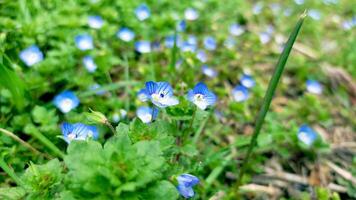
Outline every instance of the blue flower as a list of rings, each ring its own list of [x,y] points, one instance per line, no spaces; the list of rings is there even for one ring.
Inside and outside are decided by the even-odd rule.
[[[243,86],[239,85],[237,85],[232,91],[232,95],[235,101],[240,102],[247,100],[249,97],[249,92],[247,88]]]
[[[190,21],[194,21],[194,20],[198,19],[199,15],[197,11],[195,9],[191,8],[187,8],[184,13],[185,19]]]
[[[238,36],[244,33],[245,31],[244,27],[240,25],[235,23],[236,24],[232,24],[229,29],[230,34],[236,36]]]
[[[294,1],[296,4],[301,5],[305,3],[305,1],[303,0],[294,0]]]
[[[38,63],[43,60],[43,54],[38,47],[39,46],[33,45],[21,51],[19,56],[22,61],[29,67],[37,63]]]
[[[186,21],[185,20],[181,20],[177,23],[176,28],[176,29],[178,32],[182,32],[185,31],[186,27]]]
[[[215,39],[213,37],[209,36],[207,37],[205,37],[203,42],[204,46],[206,49],[212,51],[210,50],[215,50],[217,45]]]
[[[178,184],[177,189],[180,194],[185,198],[190,198],[194,196],[194,192],[192,188],[192,187],[198,184],[199,183],[199,179],[196,177],[192,175],[188,174],[182,174],[177,177]]]
[[[136,114],[140,120],[144,123],[149,123],[155,120],[158,114],[159,110],[157,108],[153,108],[147,107],[142,106],[137,109]]]
[[[353,16],[353,18],[345,21],[342,23],[342,26],[344,30],[349,30],[356,26],[356,16]]]
[[[121,28],[117,33],[116,36],[120,39],[126,42],[128,42],[133,40],[135,36],[135,34],[131,29],[125,27]]]
[[[207,56],[205,52],[206,51],[200,50],[198,50],[196,56],[197,59],[204,63],[207,62]]]
[[[259,37],[262,44],[264,44],[268,43],[271,39],[271,34],[267,32],[261,32],[260,34],[259,32]]]
[[[106,91],[104,90],[98,90],[101,86],[97,83],[95,83],[88,88],[91,90],[96,91],[96,94],[99,95],[104,95]]]
[[[120,121],[120,119],[126,118],[127,114],[127,111],[123,109],[120,109],[119,112],[117,112],[113,113],[112,118],[113,122],[116,123]]]
[[[236,42],[235,38],[234,38],[230,36],[230,37],[227,38],[224,42],[224,46],[229,49],[233,49],[235,47],[236,43]]]
[[[170,35],[166,37],[165,40],[165,46],[168,48],[172,48],[174,47],[175,35]],[[179,47],[181,46],[182,42],[182,40],[180,36],[178,36],[176,40],[176,46]]]
[[[315,80],[307,80],[306,83],[306,87],[308,92],[315,94],[321,94],[323,90],[323,88],[321,84],[319,82]]]
[[[145,102],[149,100],[149,95],[146,91],[146,89],[141,89],[137,94],[137,96],[140,101]]]
[[[150,17],[150,10],[146,4],[142,4],[138,6],[135,10],[135,14],[137,18],[141,21],[143,21]]]
[[[96,71],[97,67],[97,66],[94,61],[94,59],[90,56],[85,56],[82,61],[83,61],[83,64],[88,71],[88,72],[92,72],[91,73]]]
[[[252,9],[252,13],[255,15],[257,15],[261,13],[263,8],[263,4],[260,2],[258,2],[254,4]]]
[[[63,139],[68,143],[69,143],[74,140],[86,140],[90,138],[97,139],[99,134],[97,128],[94,126],[90,126],[80,123],[71,124],[66,122],[64,122],[61,127],[63,136]]]
[[[188,100],[195,104],[197,107],[203,110],[204,110],[209,106],[211,106],[215,104],[217,99],[216,95],[213,92],[209,91],[209,90],[205,84],[201,82],[195,85],[195,87],[191,90],[189,90],[187,96]]]
[[[88,23],[89,27],[93,28],[94,29],[99,29],[103,26],[104,22],[102,18],[100,17],[102,16],[89,16],[88,19]]]
[[[245,74],[241,77],[240,81],[241,85],[247,88],[252,88],[255,84],[255,80],[251,77],[253,76]]]
[[[145,87],[146,93],[148,94],[149,98],[153,104],[161,108],[164,108],[168,106],[173,106],[178,104],[179,100],[175,97],[173,95],[173,90],[169,83],[165,82],[158,82],[148,81],[150,82],[146,82]]]
[[[320,11],[314,9],[310,9],[312,10],[309,10],[308,14],[312,19],[317,20],[317,21],[321,19],[321,15]]]
[[[93,41],[93,40],[91,36],[87,34],[81,34],[83,35],[79,35],[75,37],[75,41],[77,48],[84,51],[85,50],[89,50],[94,48]]]
[[[203,65],[202,68],[203,75],[204,74],[209,77],[212,78],[216,77],[218,73],[217,72],[215,69],[211,68],[206,65]]]
[[[80,101],[72,91],[66,90],[56,96],[55,95],[54,101],[53,101],[55,105],[61,112],[66,113],[75,108],[79,105]]]
[[[318,136],[316,132],[311,128],[307,125],[304,124],[299,128],[297,136],[299,140],[308,146],[312,145],[317,138]]]
[[[151,51],[151,43],[148,41],[137,41],[135,44],[135,50],[140,53],[150,53]]]

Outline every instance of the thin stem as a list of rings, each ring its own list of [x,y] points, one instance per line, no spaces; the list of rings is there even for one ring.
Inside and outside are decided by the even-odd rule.
[[[112,133],[115,135],[116,133],[115,129],[107,119],[105,122],[106,127],[107,126],[108,126]]]
[[[204,128],[210,118],[213,111],[213,108],[209,113],[208,115],[200,125],[198,129],[195,133],[194,137],[193,138],[193,143],[195,144],[197,143],[200,136],[203,131]]]
[[[238,189],[242,182],[242,178],[245,172],[249,162],[252,152],[253,154],[253,149],[256,145],[258,136],[260,132],[262,126],[266,115],[268,111],[274,94],[279,81],[292,48],[301,27],[306,16],[305,12],[300,18],[290,36],[281,55],[280,56],[273,75],[270,81],[260,110],[255,123],[255,127],[250,144],[248,148],[247,154],[245,159],[243,163],[237,179],[236,188]]]
[[[189,127],[187,131],[188,133],[191,129],[192,131],[193,126],[192,128],[193,124],[193,123],[195,119],[197,108],[195,105],[193,112],[192,117],[192,118],[190,122]]]
[[[23,140],[13,133],[5,129],[1,128],[0,127],[0,132],[1,132],[10,137],[16,141],[20,143],[24,146],[29,149],[36,154],[43,155],[47,157],[48,156],[40,152],[35,148],[31,145]]]
[[[175,30],[174,35],[174,42],[173,47],[171,53],[171,60],[170,67],[171,73],[175,71],[176,58],[177,52],[177,30]]]
[[[125,65],[124,63],[125,71],[125,81],[128,82],[130,81],[129,66],[127,55],[125,53],[124,57],[124,61]],[[130,107],[130,97],[129,93],[130,89],[129,85],[126,85],[125,89],[126,94],[126,98],[125,107],[126,111],[128,111]]]
[[[0,166],[3,170],[5,172],[14,180],[16,184],[20,186],[24,184],[23,183],[21,180],[12,169],[8,166],[4,160],[4,159],[2,156],[0,159]]]

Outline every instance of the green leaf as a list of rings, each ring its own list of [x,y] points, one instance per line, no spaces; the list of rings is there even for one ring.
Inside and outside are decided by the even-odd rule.
[[[9,188],[0,188],[0,199],[13,200],[23,199],[26,193],[26,190],[24,188],[20,187],[11,187]]]
[[[179,194],[177,190],[173,184],[167,181],[160,181],[146,191],[143,191],[142,198],[142,199],[151,200],[159,199],[166,200],[174,200],[178,198],[179,196]]]

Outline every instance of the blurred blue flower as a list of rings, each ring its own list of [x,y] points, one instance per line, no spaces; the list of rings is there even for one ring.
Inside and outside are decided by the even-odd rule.
[[[213,37],[209,36],[205,37],[203,42],[205,49],[209,50],[212,51],[210,50],[215,50],[217,45],[215,39]]]
[[[249,92],[247,88],[241,85],[237,85],[232,91],[232,95],[235,101],[238,102],[246,101],[249,97]]]
[[[285,8],[283,13],[285,17],[286,16],[291,16],[292,12],[292,9],[290,8]]]
[[[312,145],[317,138],[318,136],[316,132],[311,128],[307,125],[304,124],[299,128],[297,136],[299,140],[308,146]]]
[[[184,61],[182,60],[184,59],[179,59],[175,64],[175,68],[178,69],[180,69]]]
[[[116,34],[117,37],[122,40],[126,42],[132,41],[134,39],[135,35],[135,34],[131,29],[124,27],[120,29]]]
[[[146,93],[148,94],[149,98],[153,104],[161,108],[164,108],[168,106],[173,106],[178,104],[179,100],[175,97],[173,95],[173,90],[169,83],[165,82],[158,82],[148,81],[150,82],[146,82],[145,87]]]
[[[119,112],[114,112],[112,116],[112,119],[114,123],[116,123],[120,121],[120,119],[122,119],[126,117],[127,115],[127,111],[123,109],[120,109]]]
[[[245,28],[244,27],[240,25],[235,23],[235,24],[230,25],[229,30],[230,34],[234,36],[238,36],[244,33],[245,32]]]
[[[356,16],[353,16],[353,18],[345,21],[342,23],[342,26],[344,30],[349,30],[356,26]]]
[[[196,56],[196,58],[202,62],[203,63],[207,62],[207,56],[204,50],[198,50]]]
[[[203,74],[204,74],[209,77],[212,78],[216,77],[218,73],[217,72],[216,70],[212,68],[207,66],[208,65],[204,65],[203,64],[202,69]]]
[[[276,14],[280,13],[281,7],[282,6],[278,3],[271,3],[269,6],[273,13]]]
[[[194,20],[198,19],[199,15],[197,11],[193,8],[187,8],[184,13],[185,19],[190,21],[194,21]]]
[[[90,138],[97,139],[99,134],[97,129],[96,126],[90,126],[80,123],[71,124],[66,122],[64,122],[61,126],[63,137],[64,140],[69,144],[71,141],[76,140],[86,140]]]
[[[197,45],[192,44],[187,41],[186,41],[182,43],[181,47],[181,51],[184,52],[195,52],[197,47],[195,46]]]
[[[255,81],[252,77],[251,75],[244,74],[240,79],[240,81],[241,85],[247,88],[251,88],[255,85]]]
[[[271,34],[267,32],[262,32],[260,33],[259,34],[260,41],[263,45],[264,44],[268,43],[271,39]]]
[[[94,29],[99,29],[103,26],[104,22],[102,18],[100,17],[102,16],[89,16],[88,19],[88,23],[89,27],[93,28]]]
[[[80,102],[76,95],[72,91],[66,90],[56,96],[55,97],[53,101],[54,104],[61,112],[66,113],[75,108],[79,105]]]
[[[96,94],[99,95],[104,95],[105,94],[105,90],[98,90],[101,86],[97,83],[92,84],[89,88],[91,90],[96,91]]]
[[[254,4],[252,8],[252,13],[255,15],[257,15],[261,13],[263,8],[263,6],[262,2],[258,2]]]
[[[87,71],[91,73],[96,71],[97,67],[97,66],[94,61],[94,59],[90,56],[84,56],[82,62],[83,60],[83,64],[87,70]]]
[[[21,51],[19,55],[20,59],[29,67],[33,65],[42,61],[44,56],[43,55],[43,54],[38,47],[39,46],[33,45],[31,45],[31,46]]]
[[[195,85],[195,87],[191,90],[189,90],[187,96],[188,100],[195,104],[197,107],[203,110],[204,110],[209,106],[211,106],[215,104],[217,99],[216,95],[208,89],[206,85],[204,83],[200,82],[199,83]]]
[[[195,45],[195,47],[198,43],[196,36],[192,35],[188,35],[187,42],[192,45]]]
[[[143,107],[139,107],[136,112],[137,117],[144,123],[149,123],[155,120],[157,117],[159,110],[157,108],[153,108],[147,107],[141,106]]]
[[[176,26],[176,28],[178,32],[182,32],[185,31],[186,27],[186,21],[185,20],[182,20],[178,21],[178,22]]]
[[[137,94],[137,96],[140,101],[145,102],[149,100],[149,95],[146,91],[146,89],[141,89]]]
[[[339,0],[323,0],[323,3],[327,5],[334,4],[338,4],[339,2]]]
[[[135,10],[135,14],[137,18],[141,21],[143,21],[150,17],[150,10],[146,4],[142,4],[138,6]]]
[[[308,12],[308,14],[312,19],[317,20],[317,21],[321,19],[321,15],[320,11],[319,11],[315,9],[310,9]]]
[[[167,48],[172,48],[174,47],[175,35],[168,35],[170,36],[166,36],[165,41],[165,43],[164,43]],[[181,47],[182,43],[182,40],[180,36],[178,35],[176,39],[176,45],[178,48]]]
[[[140,53],[150,53],[152,49],[151,48],[151,43],[148,41],[138,41],[136,42],[135,43],[135,50]]]
[[[75,37],[75,41],[77,48],[84,51],[85,50],[89,50],[94,48],[93,41],[93,40],[91,36],[87,34],[81,34],[83,35],[79,35]]]
[[[305,1],[303,0],[294,0],[294,1],[296,4],[301,5],[305,3]]]
[[[177,189],[180,194],[185,198],[190,198],[194,196],[194,192],[192,188],[194,186],[198,184],[199,183],[199,179],[196,177],[192,175],[188,174],[183,174],[177,177],[178,184]]]
[[[323,88],[321,84],[318,81],[314,80],[310,80],[310,79],[306,81],[306,88],[308,92],[315,94],[321,94],[323,90]]]
[[[230,36],[224,41],[224,46],[229,49],[233,49],[235,47],[236,43],[236,42],[235,38],[234,38]]]

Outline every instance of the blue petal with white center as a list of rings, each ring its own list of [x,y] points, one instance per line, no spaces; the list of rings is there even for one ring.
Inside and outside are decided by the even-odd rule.
[[[314,143],[318,136],[318,134],[311,128],[307,125],[303,125],[299,128],[297,136],[299,140],[308,146],[310,146]]]
[[[314,80],[307,80],[306,83],[306,87],[308,92],[315,94],[322,94],[323,88],[322,86],[318,81]]]
[[[245,31],[244,27],[238,24],[232,24],[229,28],[229,30],[230,34],[234,36],[238,36],[244,33]]]
[[[217,72],[216,70],[212,68],[207,66],[208,65],[204,65],[203,64],[202,69],[203,74],[211,78],[212,78],[216,77],[218,73]]]
[[[206,51],[200,50],[198,50],[196,54],[196,58],[202,62],[203,63],[207,62],[207,56],[205,52]]]
[[[217,45],[216,42],[216,41],[213,37],[209,36],[205,37],[203,42],[205,49],[209,50],[210,51],[215,50]]]
[[[97,139],[99,135],[98,131],[96,127],[97,126],[91,126],[80,123],[71,124],[66,122],[64,122],[61,127],[63,136],[63,139],[69,144],[71,141],[76,140],[86,140],[90,138]]]
[[[68,91],[64,91],[56,96],[55,97],[53,101],[54,104],[61,112],[66,113],[67,113],[78,106],[80,102],[76,95],[75,96],[74,92],[67,90]]]
[[[94,61],[94,59],[90,56],[85,56],[83,59],[83,64],[87,70],[88,72],[92,73],[96,71],[97,67],[97,66]]]
[[[233,49],[235,47],[236,43],[236,42],[235,38],[234,38],[230,36],[224,41],[224,46],[229,49]]]
[[[99,29],[103,26],[104,22],[104,20],[100,17],[102,16],[89,16],[88,19],[88,23],[89,27],[90,27],[94,29]]]
[[[137,117],[144,123],[149,123],[155,120],[157,117],[159,110],[156,108],[145,107],[143,106],[144,107],[139,107],[136,112]]]
[[[191,90],[189,90],[187,96],[188,100],[195,104],[197,107],[203,110],[204,110],[209,106],[211,106],[215,104],[217,99],[216,95],[208,89],[206,85],[204,83],[200,82],[199,83],[195,85],[195,87]]]
[[[43,55],[43,54],[38,47],[39,46],[33,45],[21,51],[19,56],[22,61],[29,67],[42,61],[44,56]]]
[[[90,50],[94,48],[93,42],[93,38],[90,35],[86,34],[81,34],[83,35],[79,35],[75,37],[75,41],[77,48],[83,51],[88,50]]]
[[[124,27],[120,29],[116,34],[117,37],[122,40],[126,42],[130,42],[131,41],[135,38],[135,34],[131,29]]]
[[[146,85],[145,89],[152,103],[161,108],[164,108],[168,106],[173,106],[178,104],[179,100],[175,97],[173,95],[173,90],[169,83],[165,82],[158,82],[148,81],[150,82],[146,82],[145,87]]]
[[[178,185],[177,188],[178,191],[180,195],[181,195],[185,198],[191,198],[195,195],[194,191],[192,187],[187,187],[183,185]]]
[[[249,92],[247,88],[241,85],[237,85],[232,91],[232,95],[233,97],[236,102],[241,102],[246,101],[249,97]]]
[[[135,44],[135,50],[140,53],[150,53],[151,51],[151,43],[148,41],[137,41]]]
[[[193,8],[187,8],[184,13],[185,19],[189,21],[193,21],[197,19],[198,19],[199,15],[199,13]]]
[[[247,88],[253,88],[251,87],[255,86],[255,80],[251,77],[253,76],[245,74],[241,77],[240,81],[241,85]]]
[[[149,18],[151,14],[150,11],[149,7],[145,4],[142,4],[138,6],[135,10],[135,14],[137,18],[141,21],[143,21]]]

